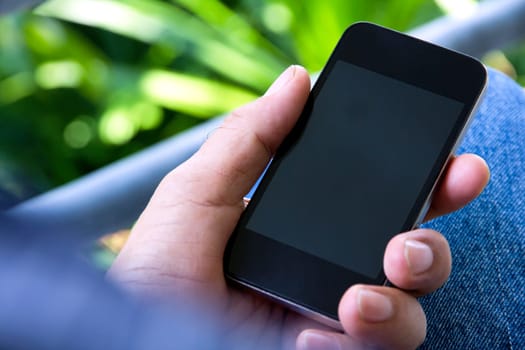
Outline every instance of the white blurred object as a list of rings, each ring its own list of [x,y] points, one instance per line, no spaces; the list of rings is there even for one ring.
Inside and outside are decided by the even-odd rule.
[[[476,7],[476,11],[466,18],[460,18],[450,15],[435,20],[413,30],[410,34],[417,37],[476,57],[480,57],[491,50],[503,48],[523,38],[525,31],[525,0],[487,0],[479,3]],[[459,3],[464,0],[453,0]],[[445,2],[453,2],[446,0],[441,0]]]
[[[436,4],[449,16],[456,18],[467,18],[474,14],[479,4],[474,0],[435,0]]]

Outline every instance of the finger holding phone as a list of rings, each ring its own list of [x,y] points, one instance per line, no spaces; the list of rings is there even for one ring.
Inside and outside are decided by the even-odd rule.
[[[191,159],[170,173],[162,182],[135,227],[129,240],[110,271],[110,276],[138,294],[203,302],[224,315],[225,347],[251,342],[264,348],[362,348],[367,347],[414,348],[423,341],[426,331],[425,315],[415,297],[432,291],[444,283],[450,271],[450,252],[446,241],[439,233],[429,230],[412,230],[424,217],[442,215],[461,207],[480,194],[489,177],[485,162],[474,155],[450,156],[481,94],[485,81],[484,72],[475,62],[431,45],[367,24],[362,24],[347,31],[309,97],[309,78],[304,69],[294,66],[286,70],[263,97],[235,111]],[[353,120],[321,120],[319,110],[323,105],[331,107],[331,116],[356,105],[363,113]],[[244,211],[243,198],[275,153],[274,160],[248,208]],[[410,116],[378,125],[369,119],[380,114],[378,110]],[[412,185],[379,188],[388,176],[384,169]],[[417,142],[418,155],[412,149],[417,138],[421,140],[434,139],[442,144],[437,151]],[[402,223],[387,236],[379,234],[376,223]],[[441,117],[441,124],[409,113],[414,111]],[[376,210],[377,199],[365,194],[375,192],[384,198],[382,210]],[[351,157],[331,156],[323,147],[335,151],[353,152]],[[229,279],[250,288],[242,290],[225,279],[225,272]],[[356,169],[360,181],[350,180],[346,176]],[[354,150],[360,147],[371,152],[371,159]],[[426,59],[426,65],[404,59],[415,55],[419,60]],[[377,158],[386,151],[396,155],[394,164],[391,157]],[[348,136],[330,140],[336,131]],[[387,277],[397,288],[383,285]],[[400,196],[406,200],[404,204],[391,199]],[[297,173],[310,175],[305,178],[292,177]],[[351,203],[352,194],[363,201]],[[360,187],[368,189],[366,193],[356,194]],[[406,129],[416,124],[416,133]],[[333,221],[343,217],[345,225]],[[387,132],[395,128],[404,134]],[[348,130],[358,130],[350,138]],[[315,217],[325,218],[323,222],[314,221]],[[354,228],[345,232],[349,222]],[[374,173],[369,171],[384,166]]]

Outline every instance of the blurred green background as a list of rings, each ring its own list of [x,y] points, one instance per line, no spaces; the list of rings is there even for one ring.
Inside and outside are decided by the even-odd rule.
[[[312,72],[320,71],[343,30],[354,21],[369,20],[404,32],[444,14],[463,15],[478,4],[473,0],[421,0],[333,1],[192,0],[49,0],[35,9],[11,13],[0,17],[0,193],[14,201],[20,201],[69,181],[253,99],[264,91],[278,74],[290,64],[299,63]],[[525,83],[525,47],[516,46],[505,52],[490,53],[486,60]]]

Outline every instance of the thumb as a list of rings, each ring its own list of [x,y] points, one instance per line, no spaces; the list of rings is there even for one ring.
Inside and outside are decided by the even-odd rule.
[[[193,293],[196,288],[210,289],[211,285],[225,288],[222,263],[225,246],[243,210],[243,197],[253,185],[284,138],[291,130],[303,108],[309,92],[309,76],[301,66],[291,66],[277,79],[264,96],[234,111],[190,159],[171,172],[164,178],[135,226],[127,243],[110,270],[110,275],[141,292],[173,295],[174,290]]]
[[[193,190],[193,194],[199,193],[200,197],[216,203],[238,205],[243,196],[248,192],[262,172],[284,138],[290,131],[295,124],[304,106],[309,90],[309,78],[305,70],[298,66],[291,66],[275,81],[264,96],[251,103],[241,107],[234,111],[217,130],[215,130],[207,141],[189,162],[180,168],[193,178],[193,183],[197,179],[209,188],[198,187]]]

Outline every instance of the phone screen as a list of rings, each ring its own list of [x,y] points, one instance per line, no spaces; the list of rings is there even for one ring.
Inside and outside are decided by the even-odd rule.
[[[225,274],[229,279],[267,295],[313,317],[321,316],[321,322],[337,327],[339,300],[348,287],[357,283],[381,285],[387,280],[382,265],[385,247],[390,239],[398,233],[410,230],[421,220],[439,176],[463,134],[479,101],[486,82],[486,70],[480,62],[472,58],[369,23],[356,23],[346,30],[314,86],[296,125],[280,146],[234,231],[225,252]]]
[[[317,97],[312,102],[311,113],[301,134],[279,159],[278,171],[272,174],[246,224],[249,230],[304,252],[371,278],[376,278],[381,272],[383,252],[388,241],[392,236],[406,228],[406,222],[445,145],[463,110],[464,104],[458,101],[338,59],[334,65]]]

